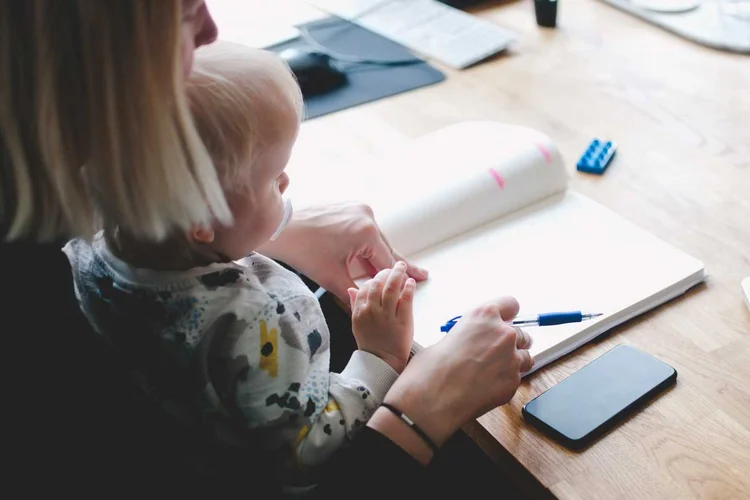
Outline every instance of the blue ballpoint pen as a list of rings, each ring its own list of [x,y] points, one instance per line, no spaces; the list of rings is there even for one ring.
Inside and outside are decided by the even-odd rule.
[[[583,321],[595,318],[603,315],[603,313],[584,313],[580,311],[568,311],[564,312],[556,312],[542,313],[530,318],[516,318],[508,323],[513,326],[550,326]],[[440,327],[442,332],[448,332],[457,322],[462,316],[456,316],[448,321]]]

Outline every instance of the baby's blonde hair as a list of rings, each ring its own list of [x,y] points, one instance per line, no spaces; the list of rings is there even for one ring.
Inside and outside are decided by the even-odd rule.
[[[303,117],[303,101],[300,89],[288,65],[277,55],[270,51],[250,48],[227,42],[216,43],[196,51],[194,69],[187,86],[188,100],[196,128],[213,162],[225,193],[241,190],[252,181],[252,165],[267,145],[283,138],[284,134],[289,133],[290,123],[299,123]]]

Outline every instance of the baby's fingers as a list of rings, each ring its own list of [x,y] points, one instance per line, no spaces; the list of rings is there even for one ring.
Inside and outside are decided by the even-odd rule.
[[[377,273],[376,276],[366,282],[369,286],[366,296],[370,307],[376,306],[380,306],[382,302],[382,293],[383,287],[390,270],[386,269]]]
[[[352,316],[353,318],[359,315],[365,310],[367,302],[367,297],[372,284],[372,280],[367,280],[359,289],[349,288],[349,292],[351,301]]]
[[[405,283],[401,292],[397,308],[397,316],[405,316],[407,317],[413,315],[413,300],[416,287],[416,281],[412,278],[408,278]]]
[[[383,290],[382,301],[383,309],[386,311],[395,312],[397,307],[401,291],[404,285],[404,281],[406,278],[406,264],[399,260],[391,271],[387,279]]]
[[[347,290],[350,303],[350,308],[353,312],[354,311],[356,300],[358,293],[358,289],[352,287]]]

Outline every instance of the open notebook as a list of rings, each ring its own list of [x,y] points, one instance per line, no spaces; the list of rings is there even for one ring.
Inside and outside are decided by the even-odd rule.
[[[534,339],[535,371],[617,325],[680,294],[705,279],[703,263],[662,241],[595,202],[568,189],[568,174],[561,157],[549,138],[530,129],[491,122],[470,122],[452,126],[419,138],[402,151],[376,159],[366,168],[361,164],[329,169],[328,175],[315,168],[318,185],[317,197],[306,197],[309,202],[355,197],[370,204],[391,244],[411,260],[430,271],[430,278],[418,286],[415,298],[415,350],[429,346],[444,336],[439,327],[446,321],[495,296],[514,295],[521,305],[520,315],[566,310],[579,310],[605,313],[602,317],[588,322],[526,329]],[[297,181],[292,171],[292,184],[297,183],[300,194],[311,187],[304,178]],[[333,184],[346,186],[347,196]]]

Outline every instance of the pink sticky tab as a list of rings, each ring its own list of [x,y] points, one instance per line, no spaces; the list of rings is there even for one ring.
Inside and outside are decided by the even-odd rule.
[[[542,144],[537,142],[538,143],[535,143],[537,147],[540,151],[544,157],[546,162],[550,164],[552,159],[550,153],[548,149]]]
[[[504,189],[505,187],[505,182],[501,175],[495,170],[491,168],[490,167],[489,171],[492,176],[500,188],[500,189]]]

